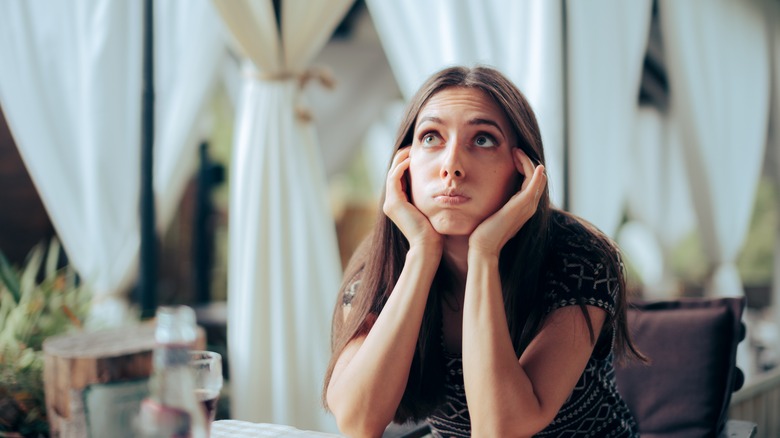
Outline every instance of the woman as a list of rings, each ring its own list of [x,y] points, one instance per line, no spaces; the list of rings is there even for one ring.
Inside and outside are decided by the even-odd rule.
[[[350,436],[380,436],[389,422],[427,419],[435,436],[507,437],[512,436],[637,436],[635,422],[615,387],[612,354],[641,356],[629,341],[625,319],[625,283],[618,251],[607,237],[585,222],[550,205],[540,131],[531,108],[517,88],[495,69],[454,67],[433,75],[411,100],[398,133],[379,220],[348,265],[333,319],[333,353],[325,384],[325,401],[344,433]]]

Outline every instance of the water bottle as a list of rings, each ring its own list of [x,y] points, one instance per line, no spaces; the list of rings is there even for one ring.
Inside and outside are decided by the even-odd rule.
[[[155,349],[153,355],[153,369],[149,384],[150,395],[142,401],[138,421],[138,428],[141,436],[151,438],[207,438],[207,430],[205,416],[195,396],[194,376],[189,366],[189,352],[196,339],[197,331],[194,311],[188,306],[163,306],[156,311]]]

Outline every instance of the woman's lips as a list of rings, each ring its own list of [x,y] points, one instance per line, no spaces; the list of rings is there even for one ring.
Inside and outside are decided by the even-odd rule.
[[[438,203],[449,206],[461,205],[469,201],[470,198],[458,192],[450,191],[446,192],[439,193],[434,196],[434,200]]]

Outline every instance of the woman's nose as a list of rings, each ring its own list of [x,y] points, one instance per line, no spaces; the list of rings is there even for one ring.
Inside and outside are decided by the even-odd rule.
[[[462,159],[462,153],[460,145],[450,145],[444,158],[440,172],[441,179],[450,178],[462,179],[465,175]]]

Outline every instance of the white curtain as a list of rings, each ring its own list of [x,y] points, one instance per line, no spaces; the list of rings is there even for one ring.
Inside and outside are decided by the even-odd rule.
[[[643,60],[647,44],[652,4],[651,0],[639,0],[628,2],[617,0],[595,0],[590,2],[568,1],[566,6],[568,61],[567,70],[568,82],[570,209],[591,222],[607,234],[615,237],[625,206],[627,170],[629,146],[633,138]]]
[[[642,106],[637,110],[634,135],[629,143],[629,156],[628,161],[631,173],[628,184],[628,205],[630,216],[637,218],[648,225],[654,232],[664,248],[669,250],[691,231],[695,222],[695,218],[683,161],[682,146],[678,128],[667,114],[652,106]]]
[[[138,198],[139,194],[142,13],[142,2],[128,0],[83,0],[64,2],[53,0],[7,0],[0,3],[0,57],[7,60],[0,69],[0,101],[17,146],[71,262],[95,292],[93,315],[109,324],[125,309],[123,293],[134,278],[139,246]],[[156,82],[159,87],[155,160],[162,164],[155,169],[155,187],[160,215],[158,223],[160,229],[168,221],[180,195],[186,173],[175,164],[193,150],[186,134],[192,129],[198,108],[182,107],[202,101],[212,66],[215,34],[208,1],[181,1],[156,2],[158,51],[156,65],[163,74]],[[180,32],[167,34],[166,23],[175,21]],[[189,60],[185,69],[175,65],[180,58]]]
[[[141,42],[140,33],[142,9],[131,2],[93,1],[65,2],[12,0],[0,3],[0,56],[7,60],[0,69],[0,99],[10,128],[20,153],[72,264],[93,288],[98,302],[105,298],[115,298],[132,277],[132,266],[139,247],[138,219],[141,71]]]
[[[651,262],[660,265],[661,273],[654,279],[648,278],[644,286],[647,295],[657,298],[672,297],[675,287],[668,262],[672,250],[687,233],[691,231],[695,223],[695,218],[683,161],[682,144],[679,138],[679,129],[674,125],[675,121],[664,112],[653,106],[640,106],[636,116],[634,135],[628,145],[628,154],[626,165],[630,170],[631,175],[627,182],[627,192],[629,216],[640,222],[651,231],[653,241],[633,246],[639,251],[647,251],[647,257],[652,257],[651,253],[658,253],[659,260]],[[641,255],[636,259],[640,260],[645,256]]]
[[[759,1],[701,0],[678,1],[660,0],[659,7],[669,77],[672,113],[678,120],[684,147],[685,163],[690,182],[692,196],[704,248],[713,270],[708,292],[717,295],[742,295],[744,290],[734,261],[744,242],[751,215],[765,148],[769,102],[769,52],[764,9]]]
[[[271,0],[213,0],[225,23],[246,56],[245,77],[237,115],[232,159],[229,231],[228,310],[228,342],[231,378],[234,383],[231,392],[231,416],[241,420],[289,424],[304,429],[335,430],[335,421],[321,409],[320,392],[330,352],[330,319],[340,281],[340,264],[334,225],[327,201],[323,163],[313,124],[300,117],[301,77],[347,11],[352,0],[309,1],[305,0],[282,0],[281,5],[281,32],[277,25]]]
[[[211,129],[208,117],[209,99],[216,83],[225,54],[224,30],[215,9],[209,0],[166,0],[154,2],[155,10],[154,46],[155,55],[155,119],[154,186],[158,229],[164,230],[172,219],[187,182],[191,177],[197,164],[197,147],[199,142],[207,138]]]
[[[369,11],[396,79],[404,97],[409,99],[429,75],[446,66],[484,64],[496,67],[514,82],[527,97],[537,116],[545,147],[551,195],[554,202],[560,205],[563,196],[562,153],[563,120],[562,73],[562,11],[560,2],[543,0],[515,1],[489,0],[434,0],[430,1],[402,0],[397,1],[367,0]],[[373,171],[384,173],[387,166],[386,162],[378,164]],[[386,147],[391,148],[393,138],[386,139]]]

